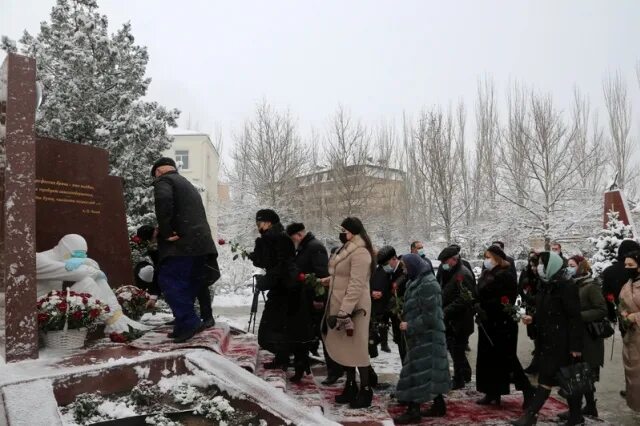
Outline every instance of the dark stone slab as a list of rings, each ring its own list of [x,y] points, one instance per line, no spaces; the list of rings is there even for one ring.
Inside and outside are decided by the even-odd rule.
[[[0,139],[0,179],[2,210],[0,237],[2,241],[2,284],[5,291],[5,360],[11,362],[38,357],[37,323],[34,302],[36,297],[35,253],[35,140],[36,80],[36,67],[35,60],[19,55],[9,54],[1,69],[2,81],[6,83],[6,101],[2,108],[5,112],[3,119],[5,128],[0,131],[0,136],[6,132],[6,136]],[[0,89],[1,97],[5,91]]]

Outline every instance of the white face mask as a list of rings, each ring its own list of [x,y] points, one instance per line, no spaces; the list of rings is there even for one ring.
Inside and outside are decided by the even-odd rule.
[[[537,267],[537,272],[539,277],[544,280],[547,278],[546,275],[544,267],[544,265],[540,264]]]
[[[495,266],[492,260],[490,259],[485,259],[483,263],[484,267],[488,270],[492,270]]]
[[[426,253],[424,248],[422,248],[418,250],[417,254],[422,257],[426,256]]]

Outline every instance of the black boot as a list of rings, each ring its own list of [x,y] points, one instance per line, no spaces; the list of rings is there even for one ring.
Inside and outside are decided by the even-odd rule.
[[[370,366],[369,369],[369,385],[373,388],[377,387],[379,383],[378,375],[377,375],[372,366]]]
[[[347,379],[343,392],[335,397],[335,402],[338,404],[345,404],[352,403],[355,399],[358,393],[358,388],[356,384],[355,380],[351,380]]]
[[[586,405],[583,409],[582,411],[583,415],[589,416],[591,417],[598,418],[598,413],[596,405],[596,401],[593,391],[589,393],[585,394]]]
[[[442,395],[438,395],[433,401],[431,406],[426,410],[419,412],[424,417],[444,417],[446,414],[446,406],[444,398]]]
[[[406,424],[419,423],[422,417],[420,411],[420,404],[414,402],[410,402],[406,412],[398,417],[394,418],[393,420],[395,424]]]
[[[354,409],[358,409],[370,407],[372,402],[373,394],[372,388],[369,386],[361,386],[355,398],[355,400],[350,403],[350,408]]]
[[[481,405],[494,405],[499,406],[501,403],[501,396],[499,395],[493,395],[487,394],[481,399],[476,401],[476,404]]]
[[[530,386],[523,390],[523,400],[522,409],[525,410],[527,409],[533,399],[533,398],[535,394],[535,389],[531,386]]]
[[[537,415],[540,410],[543,406],[550,394],[550,390],[542,387],[538,387],[527,409],[523,415],[519,419],[509,422],[514,426],[531,426],[536,425],[537,421]]]
[[[284,371],[287,371],[289,364],[289,354],[276,354],[275,358],[270,362],[263,364],[263,367],[268,370],[281,369]]]
[[[569,409],[569,417],[564,425],[565,426],[573,426],[580,425],[584,424],[584,418],[582,414],[581,404],[582,400],[582,396],[575,397],[573,396],[568,399]]]
[[[296,383],[300,382],[305,374],[311,374],[310,366],[308,362],[308,360],[305,364],[305,362],[296,362],[294,366],[295,368],[295,374],[290,379],[291,382]]]

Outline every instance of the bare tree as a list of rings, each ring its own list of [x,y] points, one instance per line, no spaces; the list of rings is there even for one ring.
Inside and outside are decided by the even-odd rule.
[[[631,120],[632,108],[630,99],[628,97],[626,84],[619,71],[613,75],[609,74],[603,83],[603,89],[606,107],[607,108],[610,139],[610,165],[612,169],[617,175],[617,184],[621,189],[625,189],[628,185],[632,185],[637,173],[630,163],[635,150],[629,135],[632,123]]]

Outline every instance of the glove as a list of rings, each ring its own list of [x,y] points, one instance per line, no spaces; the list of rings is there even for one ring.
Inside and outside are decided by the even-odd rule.
[[[65,269],[70,272],[76,270],[81,266],[85,264],[86,259],[82,258],[69,258],[65,263]]]
[[[353,333],[354,327],[351,317],[342,311],[340,311],[337,316],[336,329],[339,330],[345,330],[350,337]]]

